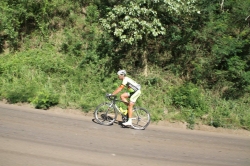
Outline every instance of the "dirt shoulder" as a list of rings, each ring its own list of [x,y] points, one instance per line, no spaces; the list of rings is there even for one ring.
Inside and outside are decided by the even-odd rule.
[[[234,129],[220,128],[222,127],[217,128],[210,126],[199,124],[200,125],[195,125],[195,126],[194,130],[198,130],[201,131],[218,133],[223,134],[231,134],[236,135],[249,136],[250,138],[250,131],[242,129]],[[45,111],[48,111],[53,112],[57,114],[62,114],[70,116],[71,115],[77,115],[89,117],[93,117],[93,112],[86,113],[82,111],[79,109],[63,109],[59,107],[52,107],[49,109]],[[155,127],[159,126],[160,127],[166,127],[180,129],[189,130],[191,129],[187,129],[187,123],[179,122],[160,121],[158,122],[150,122],[152,123],[149,125],[154,125]],[[32,105],[25,103],[19,103],[15,104],[10,104],[23,107],[34,108]],[[0,104],[9,104],[5,101],[0,101]]]

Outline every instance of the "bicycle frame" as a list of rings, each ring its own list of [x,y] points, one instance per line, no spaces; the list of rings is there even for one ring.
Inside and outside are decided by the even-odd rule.
[[[117,96],[107,96],[107,97],[111,102],[110,108],[111,107],[113,107],[113,105],[116,110],[117,111],[121,114],[122,114],[120,110],[116,104],[116,102],[121,102],[127,104],[127,103],[121,100],[117,99],[116,100]]]
[[[130,118],[132,119],[132,123],[131,127],[135,129],[142,130],[143,130],[149,125],[150,121],[150,116],[149,111],[141,107],[136,106],[136,108],[134,105],[133,113],[132,117],[128,117],[128,113],[126,114],[125,114],[119,109],[119,105],[117,105],[117,102],[121,102],[127,104],[129,104],[128,103],[121,100],[117,99],[117,96],[112,95],[110,96],[106,96],[109,101],[110,99],[110,102],[105,101],[107,102],[102,103],[98,106],[97,107],[94,113],[95,118],[97,121],[99,123],[103,125],[111,125],[116,121],[117,115],[119,112],[121,114],[123,123],[124,122],[127,122],[128,118]],[[111,112],[111,114],[107,114],[109,113],[110,110]],[[112,112],[113,109],[113,114]]]

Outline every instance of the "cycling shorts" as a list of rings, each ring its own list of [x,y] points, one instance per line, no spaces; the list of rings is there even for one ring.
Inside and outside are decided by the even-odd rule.
[[[131,102],[135,103],[138,98],[141,94],[141,90],[137,90],[136,92],[128,92],[129,98],[130,98],[130,102]]]

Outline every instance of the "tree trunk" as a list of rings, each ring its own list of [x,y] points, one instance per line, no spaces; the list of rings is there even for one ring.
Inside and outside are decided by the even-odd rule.
[[[143,75],[146,76],[148,75],[148,64],[147,55],[147,51],[144,50],[142,56],[142,61],[143,71]]]

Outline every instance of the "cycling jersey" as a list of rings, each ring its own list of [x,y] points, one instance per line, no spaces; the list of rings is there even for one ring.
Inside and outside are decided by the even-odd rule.
[[[127,86],[130,93],[131,92],[136,92],[136,91],[141,89],[141,88],[140,84],[139,84],[130,78],[128,77],[124,77],[123,82],[122,80],[122,85]]]

